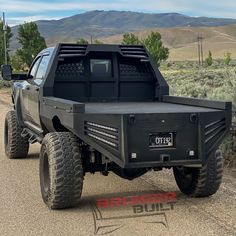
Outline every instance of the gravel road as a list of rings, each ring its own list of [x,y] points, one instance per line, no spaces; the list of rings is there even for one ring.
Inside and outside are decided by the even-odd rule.
[[[40,145],[31,145],[30,152],[28,158],[19,160],[8,160],[4,153],[3,142],[3,134],[0,134],[0,235],[48,235],[68,235],[72,236],[103,235],[120,235],[124,236],[133,235],[205,235],[236,235],[236,177],[226,172],[225,176],[221,187],[217,194],[209,198],[199,199],[194,199],[188,198],[180,192],[177,188],[171,171],[165,171],[156,173],[150,172],[144,176],[131,182],[122,179],[111,173],[107,178],[99,174],[92,175],[88,174],[85,176],[83,192],[80,207],[74,209],[55,211],[51,211],[44,205],[40,194],[38,169],[39,163],[38,157]],[[176,203],[170,208],[155,209],[154,211],[143,214],[135,214],[132,206],[99,209],[95,207],[96,200],[114,197],[142,195],[148,193],[161,193],[164,191],[174,191],[177,195]],[[0,132],[3,133],[4,119],[7,112],[11,107],[7,93],[0,92]]]

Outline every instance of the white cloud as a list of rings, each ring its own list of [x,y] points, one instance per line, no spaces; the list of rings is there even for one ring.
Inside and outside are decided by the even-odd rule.
[[[60,2],[56,3],[48,2],[39,2],[41,1],[35,2],[30,1],[8,0],[9,1],[4,0],[0,0],[1,9],[4,11],[9,12],[22,12],[24,13],[29,12],[50,11],[82,10],[86,10],[107,9],[121,9],[127,5],[124,1],[117,1],[113,3],[100,2],[88,3],[75,1],[77,2]],[[130,6],[132,5],[128,3],[129,7]]]
[[[55,17],[43,15],[32,15],[34,16],[20,17],[11,17],[7,18],[7,24],[10,26],[12,26],[24,23],[25,22],[31,22],[41,20],[57,20],[63,17]]]
[[[169,12],[190,13],[194,15],[236,18],[236,1],[234,0],[221,1],[209,0],[208,1],[204,0],[139,0],[123,0],[97,1],[99,0],[84,1],[80,0],[76,1],[75,0],[68,2],[64,1],[52,2],[40,2],[40,0],[33,1],[25,0],[0,0],[1,9],[7,13],[18,13],[45,14],[45,12],[50,15],[51,11],[55,12],[64,11],[71,11],[108,10],[128,10],[135,11],[158,12]]]

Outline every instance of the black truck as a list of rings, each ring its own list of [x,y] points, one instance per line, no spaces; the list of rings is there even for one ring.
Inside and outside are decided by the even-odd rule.
[[[25,158],[28,153],[29,145],[37,142],[41,144],[40,159],[40,183],[42,196],[45,203],[52,209],[72,207],[78,205],[82,190],[84,176],[86,172],[94,173],[99,172],[106,176],[111,171],[123,178],[131,180],[140,176],[151,170],[158,171],[164,168],[173,168],[174,175],[178,186],[183,193],[193,197],[205,197],[216,193],[221,183],[223,168],[223,158],[218,148],[230,129],[232,117],[232,102],[215,101],[169,96],[169,87],[144,46],[115,45],[89,45],[67,44],[60,43],[56,47],[43,50],[35,59],[27,74],[13,74],[10,65],[2,65],[2,77],[6,80],[15,80],[12,97],[14,110],[8,112],[5,122],[5,153],[10,158]]]

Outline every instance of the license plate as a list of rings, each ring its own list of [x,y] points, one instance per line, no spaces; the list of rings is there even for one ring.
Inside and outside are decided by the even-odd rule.
[[[149,148],[156,148],[173,147],[174,145],[174,140],[173,135],[174,137],[173,133],[158,133],[156,134],[150,134],[149,137]]]

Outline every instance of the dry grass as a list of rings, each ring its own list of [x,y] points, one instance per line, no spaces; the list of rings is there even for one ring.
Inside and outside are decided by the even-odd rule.
[[[172,28],[159,28],[151,29],[135,32],[133,33],[141,38],[147,37],[152,31],[157,31],[161,33],[164,42],[166,46],[170,47],[170,54],[169,61],[178,61],[193,60],[197,60],[198,56],[197,45],[197,36],[202,35],[204,39],[203,45],[205,58],[209,50],[211,50],[214,58],[223,58],[225,53],[228,52],[232,53],[232,58],[236,58],[236,25],[226,25],[228,26],[216,27],[194,27]],[[105,43],[113,43],[117,44],[122,42],[122,35],[117,35],[109,37],[100,39]]]

